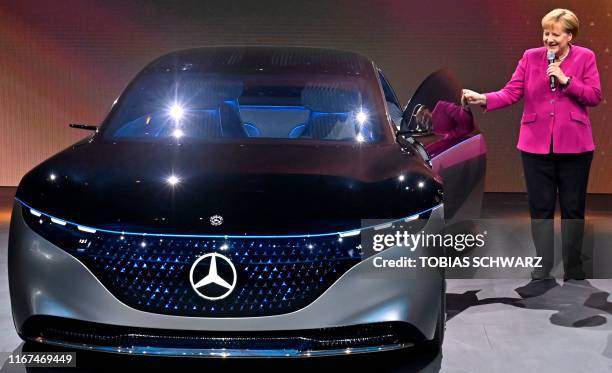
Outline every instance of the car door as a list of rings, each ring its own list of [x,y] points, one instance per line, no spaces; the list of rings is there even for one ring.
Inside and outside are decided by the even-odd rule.
[[[447,70],[439,70],[428,76],[421,84],[403,110],[399,134],[411,137],[422,145],[426,150],[432,169],[442,177],[444,185],[445,216],[449,221],[454,222],[479,218],[482,204],[486,166],[486,145],[484,137],[474,121],[470,108],[460,105],[461,87],[451,72]]]

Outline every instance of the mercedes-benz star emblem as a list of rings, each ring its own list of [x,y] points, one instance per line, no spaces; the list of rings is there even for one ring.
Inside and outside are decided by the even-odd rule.
[[[199,257],[193,264],[190,270],[189,277],[191,285],[195,292],[203,298],[210,300],[218,300],[226,297],[235,289],[237,278],[237,273],[235,267],[229,258],[218,253],[209,253]]]
[[[214,215],[210,217],[210,221],[211,225],[216,226],[220,226],[223,222],[223,217],[219,215]]]

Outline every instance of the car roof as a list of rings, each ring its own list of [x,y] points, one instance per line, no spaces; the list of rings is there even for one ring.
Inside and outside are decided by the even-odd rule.
[[[143,69],[143,73],[183,71],[224,73],[311,73],[356,76],[372,76],[372,62],[366,57],[358,53],[334,49],[302,47],[246,46],[211,46],[182,50],[163,55]]]

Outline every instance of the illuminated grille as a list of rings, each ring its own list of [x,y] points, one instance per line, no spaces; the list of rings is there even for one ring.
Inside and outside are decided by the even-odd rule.
[[[122,235],[111,233],[82,231],[73,225],[61,225],[46,216],[37,216],[24,209],[24,218],[32,229],[82,262],[116,298],[133,308],[154,313],[187,316],[214,317],[241,317],[275,315],[295,311],[311,303],[336,281],[343,274],[361,260],[360,236],[339,238],[337,235],[311,238],[230,239],[157,237]],[[204,299],[193,290],[189,278],[189,273],[193,263],[201,256],[215,251],[230,259],[236,268],[237,276],[235,289],[225,298],[218,300]]]

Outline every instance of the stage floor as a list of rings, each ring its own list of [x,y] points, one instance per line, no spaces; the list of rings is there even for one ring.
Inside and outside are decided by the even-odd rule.
[[[520,278],[504,279],[487,278],[483,279],[449,279],[447,294],[448,316],[446,336],[441,354],[429,355],[408,351],[368,356],[354,356],[329,359],[258,361],[256,367],[267,372],[294,369],[363,369],[366,364],[379,372],[438,372],[522,372],[526,371],[549,372],[610,372],[612,368],[612,279],[593,279],[586,281],[564,283],[560,280],[544,292],[540,289],[525,286],[529,280]],[[24,345],[15,333],[11,316],[8,290],[6,256],[8,240],[8,223],[14,188],[0,188],[0,276],[0,354],[1,372],[25,372],[24,366],[12,366],[7,359],[8,355],[22,352]],[[80,368],[69,371],[76,372],[98,369],[103,365],[108,369],[150,369],[152,363],[159,369],[181,371],[200,369],[236,369],[253,370],[253,361],[158,359],[79,352],[76,359]],[[525,235],[519,240],[527,242],[529,221],[525,194],[486,194],[483,209],[483,219],[504,219],[514,226],[513,231]],[[599,220],[601,228],[612,221],[612,195],[589,195],[587,218]]]

